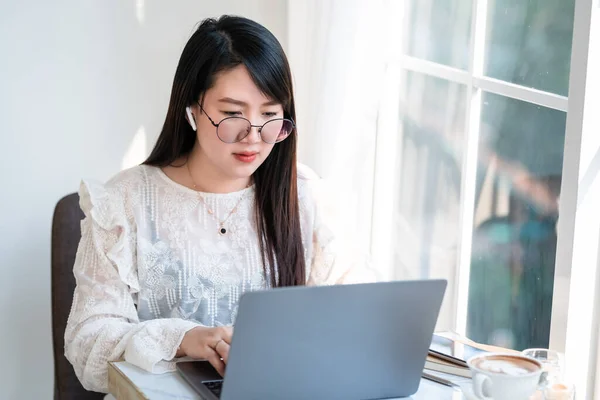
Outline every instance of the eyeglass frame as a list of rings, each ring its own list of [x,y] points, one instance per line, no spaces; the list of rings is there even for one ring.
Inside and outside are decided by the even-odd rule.
[[[204,109],[201,103],[198,100],[197,103],[201,110],[206,116],[211,123],[216,129],[216,134],[219,140],[225,143],[229,144],[238,143],[243,140],[250,135],[251,130],[253,127],[257,129],[258,134],[260,138],[264,143],[271,144],[281,143],[291,135],[292,131],[296,129],[295,122],[290,118],[275,118],[268,121],[261,125],[255,125],[248,119],[244,117],[234,116],[227,117],[216,123],[214,121],[208,114]],[[235,118],[245,120],[249,123],[250,127],[248,133],[244,137],[239,140],[235,142],[227,142],[222,139],[218,134],[218,128],[220,124],[227,120]],[[263,137],[261,133],[262,130],[265,125],[273,121],[286,121],[286,120],[291,122],[292,126],[290,133],[283,139],[279,141],[271,142],[267,142]]]

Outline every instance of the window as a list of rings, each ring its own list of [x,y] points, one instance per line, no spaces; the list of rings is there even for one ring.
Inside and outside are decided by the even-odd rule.
[[[598,134],[600,90],[600,0],[494,0],[324,1],[289,2],[291,58],[299,85],[296,86],[304,152],[300,157],[335,185],[346,215],[371,214],[347,229],[360,235],[383,279],[447,278],[449,285],[436,328],[455,330],[488,342],[516,348],[549,342],[552,348],[566,353],[568,378],[577,385],[578,397],[593,396],[600,389],[600,348],[598,342],[600,255],[600,138]]]
[[[387,155],[393,155],[393,164],[377,159],[378,171],[384,170],[393,187],[375,193],[375,202],[384,203],[380,210],[374,205],[373,251],[392,253],[378,257],[387,263],[388,279],[446,278],[449,283],[438,328],[455,330],[477,341],[518,349],[549,346],[554,285],[558,211],[562,173],[574,14],[574,0],[411,0],[402,11],[406,21],[401,52],[389,67],[389,81],[398,83],[386,89],[388,98],[395,95],[397,107],[383,109],[378,139],[380,149]],[[383,131],[393,126],[395,138]],[[391,246],[376,246],[384,240]]]

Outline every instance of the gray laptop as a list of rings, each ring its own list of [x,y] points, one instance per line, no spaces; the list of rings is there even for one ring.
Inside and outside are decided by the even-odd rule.
[[[177,364],[178,371],[205,399],[216,400],[261,399],[338,399],[351,400],[380,399],[410,396],[417,391],[446,287],[446,280],[424,280],[313,287],[284,288],[243,294],[241,298],[224,381],[207,361],[183,362]]]

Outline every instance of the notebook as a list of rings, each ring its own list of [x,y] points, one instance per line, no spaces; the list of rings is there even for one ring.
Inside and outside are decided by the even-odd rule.
[[[476,345],[467,344],[461,341],[434,334],[432,340],[426,362],[425,369],[442,372],[470,378],[471,374],[466,361],[471,357],[487,351],[483,349],[476,347]]]

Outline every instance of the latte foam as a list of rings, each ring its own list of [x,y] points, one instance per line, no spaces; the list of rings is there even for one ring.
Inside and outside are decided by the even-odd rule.
[[[503,374],[511,376],[516,376],[527,375],[540,369],[539,365],[530,360],[516,356],[513,357],[509,356],[491,356],[487,357],[483,357],[477,360],[474,364],[478,369],[494,373]]]

